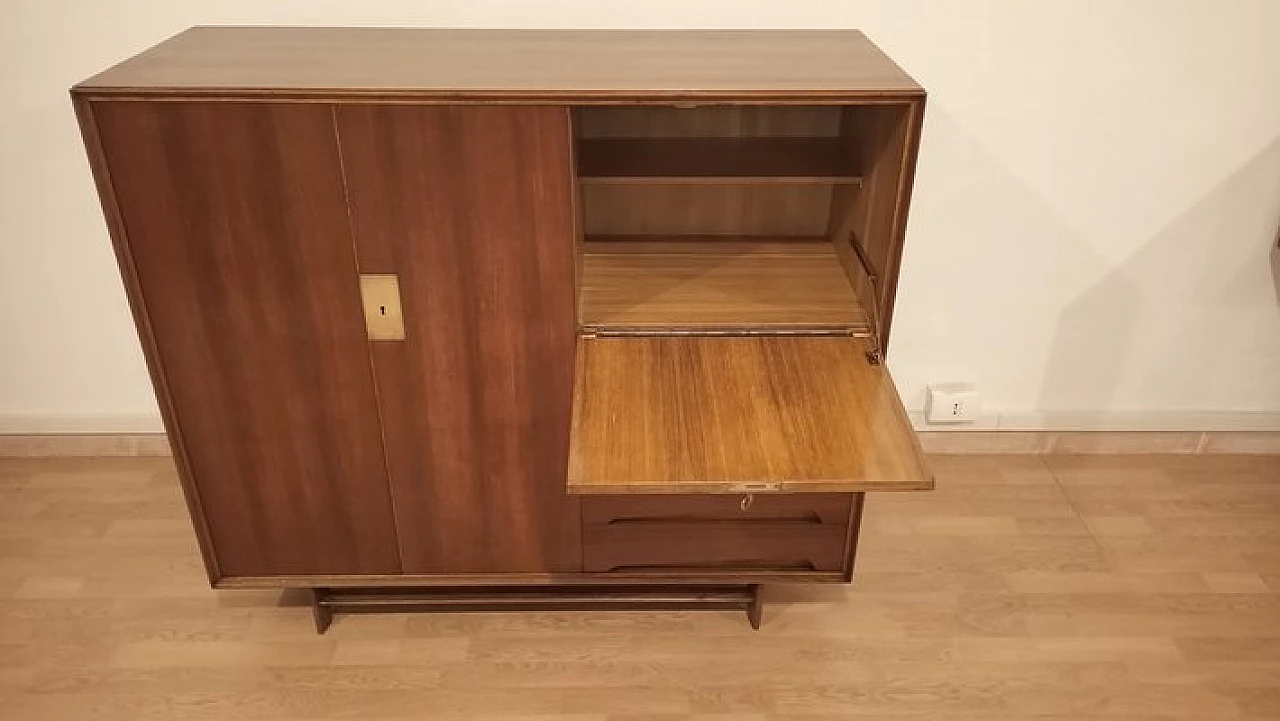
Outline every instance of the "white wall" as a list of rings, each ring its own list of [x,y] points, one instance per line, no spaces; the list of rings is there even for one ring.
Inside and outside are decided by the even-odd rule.
[[[326,24],[542,27],[860,27],[931,91],[891,356],[893,373],[912,408],[922,405],[925,384],[933,380],[974,380],[1007,424],[1055,425],[1067,418],[1161,425],[1249,415],[1280,428],[1280,285],[1271,255],[1280,217],[1280,6],[1275,0],[940,0],[932,1],[709,0],[617,3],[583,0],[421,2],[417,0],[121,0],[99,3],[47,0],[8,0],[0,41],[0,431],[159,429],[153,401],[66,94],[72,83],[191,24]]]

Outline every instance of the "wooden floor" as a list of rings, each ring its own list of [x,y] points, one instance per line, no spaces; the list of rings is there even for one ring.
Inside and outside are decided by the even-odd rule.
[[[1280,457],[1254,456],[957,456],[935,458],[938,491],[870,497],[855,586],[769,588],[763,630],[753,633],[740,613],[602,613],[338,617],[328,636],[316,637],[304,598],[272,592],[213,592],[207,589],[171,466],[165,459],[0,460],[0,719],[25,721],[227,719],[570,719],[582,721],[818,719],[1125,720],[1280,718]]]

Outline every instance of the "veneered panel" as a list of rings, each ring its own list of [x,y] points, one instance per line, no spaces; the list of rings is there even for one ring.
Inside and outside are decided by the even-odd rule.
[[[119,102],[94,104],[93,108],[126,236],[118,239],[133,264],[153,347],[174,413],[171,434],[183,444],[190,464],[189,490],[198,493],[220,572],[225,576],[308,574],[390,573],[399,571],[392,514],[331,109],[323,105]]]
[[[568,110],[558,107],[369,105],[339,108],[338,120],[361,273],[394,273],[399,276],[406,340],[374,343],[374,362],[405,571],[416,573],[538,572],[579,570],[577,505],[564,492],[574,353],[574,244]]]

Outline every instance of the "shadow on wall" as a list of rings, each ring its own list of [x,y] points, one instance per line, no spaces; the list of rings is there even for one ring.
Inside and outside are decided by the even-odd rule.
[[[1273,288],[1276,295],[1277,307],[1280,308],[1280,224],[1278,222],[1275,242],[1271,254],[1271,262],[1273,281]]]
[[[1059,319],[1047,359],[1039,406],[1049,411],[1072,409],[1102,410],[1109,407],[1132,359],[1142,297],[1136,282],[1120,269],[1109,273],[1093,287],[1065,307]]]
[[[1051,323],[1069,297],[1063,287],[1075,287],[1098,275],[1107,264],[1086,237],[1023,176],[1019,169],[990,148],[939,100],[932,100],[928,111],[895,316],[889,364],[910,408],[923,408],[928,380],[972,380],[993,391],[987,400],[996,408],[1027,408],[1040,389],[1052,335]]]
[[[1056,328],[1041,391],[1040,406],[1048,410],[1085,409],[1122,409],[1138,404],[1132,399],[1159,399],[1160,410],[1205,409],[1207,402],[1232,410],[1273,410],[1280,385],[1280,249],[1276,249],[1277,220],[1280,216],[1280,138],[1276,138],[1171,222],[1062,311]]]

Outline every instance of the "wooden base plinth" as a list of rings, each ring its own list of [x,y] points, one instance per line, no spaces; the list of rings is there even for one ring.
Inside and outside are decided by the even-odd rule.
[[[335,613],[475,612],[516,611],[673,610],[744,610],[753,629],[759,629],[761,621],[762,602],[757,584],[730,585],[546,586],[512,586],[381,589],[355,588],[311,588],[316,631],[322,634],[328,629]]]

